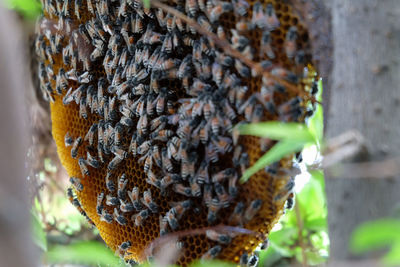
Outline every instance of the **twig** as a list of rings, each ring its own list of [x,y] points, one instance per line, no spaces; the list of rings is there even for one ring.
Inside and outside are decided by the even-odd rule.
[[[301,248],[302,256],[302,266],[308,266],[307,262],[306,249],[302,235],[304,227],[303,222],[301,218],[301,212],[298,204],[298,200],[296,196],[295,212],[296,216],[296,220],[298,228],[298,232],[299,242]]]
[[[150,3],[152,6],[160,8],[169,13],[179,18],[187,23],[192,27],[198,32],[203,35],[208,37],[227,54],[233,57],[238,59],[251,68],[253,72],[266,78],[271,79],[280,84],[299,95],[305,95],[305,92],[300,89],[296,86],[283,79],[271,74],[269,71],[264,70],[260,63],[255,62],[252,60],[246,57],[240,52],[232,47],[228,41],[221,39],[213,32],[209,31],[202,27],[195,21],[179,11],[157,0],[151,0]],[[311,102],[316,102],[315,97],[311,97]]]
[[[216,225],[218,226],[205,227],[194,229],[180,231],[174,232],[158,238],[153,241],[148,245],[144,251],[145,256],[141,258],[147,258],[147,256],[152,255],[153,250],[157,247],[159,247],[173,239],[177,239],[182,237],[189,236],[205,234],[207,230],[215,230],[220,232],[240,234],[245,234],[249,235],[258,236],[263,239],[266,239],[260,235],[262,234],[244,228],[225,225]]]

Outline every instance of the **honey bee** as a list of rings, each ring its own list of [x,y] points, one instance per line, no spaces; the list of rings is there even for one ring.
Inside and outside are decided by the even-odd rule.
[[[202,255],[201,260],[201,261],[205,261],[214,259],[221,251],[222,250],[221,246],[217,245],[207,251],[206,253]]]
[[[130,241],[126,241],[122,243],[118,246],[118,247],[116,251],[116,255],[118,255],[123,258],[126,254],[127,250],[131,247],[131,243]]]
[[[173,191],[175,191],[175,192],[189,197],[192,196],[192,192],[190,187],[186,187],[182,184],[178,183],[173,185]]]
[[[151,190],[149,189],[143,193],[143,198],[141,200],[144,205],[153,213],[157,213],[158,212],[158,208],[157,204],[153,201],[151,194]]]
[[[76,177],[70,177],[70,181],[72,185],[73,185],[76,190],[80,192],[83,191],[83,186],[81,182],[81,179]]]
[[[289,70],[282,68],[274,68],[271,70],[271,74],[285,79],[289,81],[290,82],[294,83],[298,83],[299,78],[294,73],[289,71]]]
[[[71,146],[74,142],[74,141],[69,132],[68,131],[65,135],[64,139],[64,143],[66,147],[67,147]]]
[[[116,206],[120,204],[120,203],[117,197],[114,197],[110,195],[106,195],[106,205],[111,206]]]
[[[107,167],[108,170],[111,171],[116,169],[118,165],[122,162],[123,158],[119,157],[120,156],[115,156],[109,163]]]
[[[216,173],[212,176],[212,181],[213,183],[225,181],[224,180],[234,174],[234,169],[230,168],[226,168],[228,169],[225,169]]]
[[[98,194],[97,198],[97,202],[96,209],[98,215],[101,216],[102,214],[102,210],[103,212],[104,207],[102,203],[104,198],[104,192],[100,192],[102,193]]]
[[[163,169],[164,167],[168,172],[172,172],[173,168],[172,162],[171,161],[169,157],[168,156],[167,148],[164,147],[161,152],[162,162]]]
[[[241,61],[236,59],[235,61],[235,65],[234,65],[239,74],[244,78],[250,78],[251,73],[249,68],[242,63]]]
[[[106,185],[107,189],[111,192],[113,192],[117,189],[116,188],[114,181],[110,179],[111,177],[111,173],[107,172],[106,179],[105,177]]]
[[[275,58],[275,54],[271,45],[271,39],[270,32],[268,31],[264,31],[262,35],[260,49],[260,54],[261,56],[266,55],[271,59],[273,59]]]
[[[71,156],[72,158],[76,158],[78,154],[78,150],[80,146],[82,143],[82,137],[78,137],[78,139],[77,137],[72,145],[71,152]]]
[[[80,157],[78,161],[78,164],[80,168],[81,172],[83,176],[89,176],[89,169],[88,169],[86,160],[82,157]]]
[[[233,7],[236,13],[237,12],[240,16],[245,17],[247,15],[247,11],[249,7],[249,3],[247,1],[243,0],[233,0]]]
[[[232,239],[229,235],[223,234],[215,230],[206,230],[206,237],[214,241],[216,241],[222,244],[228,244],[230,243]]]
[[[152,171],[148,171],[148,174],[147,172],[148,177],[146,178],[146,182],[158,188],[159,189],[161,189],[161,182],[157,177]]]
[[[227,194],[224,188],[221,184],[217,183],[214,184],[214,189],[219,201],[220,205],[221,205],[224,207],[228,207],[230,204],[230,198],[229,194]]]
[[[122,212],[126,213],[134,211],[135,208],[134,207],[132,203],[130,202],[126,202],[122,199],[119,199],[120,203],[120,208]]]
[[[201,188],[200,186],[196,181],[195,177],[190,177],[189,180],[191,191],[192,196],[196,197],[200,197],[201,195]]]
[[[250,221],[255,215],[259,210],[260,209],[262,204],[262,200],[258,199],[253,201],[252,201],[245,211],[244,215],[244,219],[247,221]]]
[[[160,236],[163,236],[167,234],[168,232],[168,228],[167,230],[168,225],[168,221],[166,217],[162,217],[160,214],[159,218],[160,232]]]
[[[237,181],[238,177],[236,174],[233,174],[233,175],[229,177],[228,188],[229,195],[233,197],[234,199],[237,196],[238,190],[236,186]]]
[[[230,138],[218,136],[219,137],[213,136],[212,138],[212,142],[219,153],[224,154],[230,152],[232,148],[232,144],[231,146],[232,141]]]
[[[220,209],[221,208],[221,204],[218,199],[213,198],[209,204],[208,207],[208,211],[207,220],[209,224],[210,224],[214,223],[217,218],[217,213]]]
[[[296,43],[298,36],[298,32],[297,27],[293,26],[291,27],[290,27],[286,35],[285,43],[284,44],[286,54],[289,59],[293,58],[295,56],[297,48],[297,44]]]
[[[197,18],[197,20],[198,24],[207,31],[209,32],[213,32],[213,28],[208,20],[205,16],[201,15]]]
[[[121,225],[123,226],[127,224],[127,221],[125,217],[121,214],[120,215],[117,209],[118,208],[114,208],[114,211],[113,216],[116,221]]]
[[[118,189],[117,194],[119,199],[125,199],[126,190],[127,182],[128,184],[128,179],[126,179],[126,175],[124,174],[122,174],[119,179],[118,182]]]
[[[262,250],[266,250],[269,246],[269,238],[266,238],[262,243],[260,249]]]
[[[100,165],[99,161],[95,158],[92,156],[91,155],[88,151],[87,153],[87,156],[86,163],[90,166],[94,168],[98,168]]]
[[[233,225],[242,225],[243,215],[244,208],[245,206],[243,202],[238,202],[233,211],[233,212],[230,217],[229,220]]]
[[[186,13],[190,14],[193,17],[195,17],[197,12],[198,12],[199,8],[198,5],[197,0],[190,0],[186,1],[185,9]]]
[[[174,202],[170,203],[172,207],[170,211],[173,213],[178,220],[182,218],[183,214],[191,208],[193,204],[193,203],[190,199],[188,200],[187,200],[179,202]]]
[[[170,209],[166,214],[164,218],[165,218],[165,219],[168,223],[170,226],[172,230],[176,230],[179,226],[177,218],[175,216],[174,210],[172,209]]]
[[[244,251],[240,257],[240,258],[239,262],[240,266],[246,266],[248,262],[249,258],[248,254],[245,250],[245,253]]]
[[[219,1],[211,10],[209,14],[210,21],[213,23],[217,21],[222,14],[225,13],[233,11],[233,7],[232,3]]]
[[[136,214],[132,215],[131,220],[135,221],[135,224],[137,227],[142,226],[143,223],[145,219],[147,219],[149,215],[149,213],[147,209],[146,209],[144,210],[143,210]]]
[[[252,267],[256,267],[258,264],[259,259],[258,256],[253,254],[253,255],[250,256],[247,263],[247,266]]]
[[[103,209],[101,214],[100,216],[100,220],[103,221],[104,221],[110,224],[110,222],[111,224],[113,220],[113,216],[111,214],[107,213],[107,211]]]
[[[171,137],[175,134],[174,131],[165,129],[157,132],[154,132],[150,135],[152,139],[157,140],[164,142],[168,141],[170,137]]]

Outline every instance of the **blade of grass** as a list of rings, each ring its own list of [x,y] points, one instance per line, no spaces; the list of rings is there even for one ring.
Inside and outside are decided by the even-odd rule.
[[[238,126],[238,130],[241,135],[250,135],[278,140],[290,139],[294,141],[312,142],[313,143],[315,142],[313,136],[308,129],[307,126],[301,123],[284,123],[276,121],[270,122],[264,122],[252,124],[243,124]]]
[[[257,161],[253,166],[246,170],[242,177],[240,179],[240,183],[244,183],[254,174],[266,166],[275,162],[292,153],[299,152],[308,141],[292,140],[282,140],[276,144]]]

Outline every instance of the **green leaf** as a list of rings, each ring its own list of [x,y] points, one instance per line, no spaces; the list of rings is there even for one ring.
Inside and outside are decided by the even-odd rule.
[[[259,262],[258,266],[262,266],[266,267],[271,266],[275,266],[274,264],[282,258],[283,258],[283,255],[279,253],[279,251],[275,249],[275,247],[274,246],[270,246],[267,250],[261,251],[259,255]]]
[[[125,266],[120,263],[120,259],[115,256],[112,251],[102,244],[94,241],[84,241],[64,246],[59,245],[49,248],[48,252],[44,255],[46,262],[50,264],[63,263],[69,263],[89,265],[95,266],[99,265],[104,266]]]
[[[143,0],[144,8],[150,8],[150,0]]]
[[[380,248],[392,245],[395,241],[400,242],[400,220],[387,218],[361,224],[353,233],[351,237],[350,244],[350,250],[354,253],[361,253]]]
[[[400,241],[398,241],[392,246],[391,250],[382,258],[384,264],[390,266],[399,266],[400,264]]]
[[[32,211],[31,214],[31,223],[33,239],[34,243],[41,249],[44,251],[47,251],[47,243],[46,234],[39,219],[35,213],[35,212]]]
[[[298,141],[304,143],[314,143],[313,135],[310,132],[305,124],[299,123],[284,123],[276,121],[272,121],[270,122],[265,122],[250,124],[242,124],[238,126],[238,130],[241,135],[252,135],[261,137],[268,138],[275,140],[282,140],[289,139],[294,141]]]
[[[251,176],[266,166],[273,163],[278,161],[284,157],[292,153],[296,152],[301,151],[306,142],[302,142],[298,140],[297,141],[293,140],[283,140],[274,145],[271,149],[262,156],[253,166],[246,170],[240,180],[241,183],[245,183]]]
[[[7,0],[5,1],[4,1],[7,8],[13,9],[21,13],[25,18],[30,19],[34,19],[40,14],[41,10],[41,6],[39,1],[33,0]]]

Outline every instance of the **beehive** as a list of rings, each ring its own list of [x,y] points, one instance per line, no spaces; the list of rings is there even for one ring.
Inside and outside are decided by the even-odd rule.
[[[245,185],[237,182],[244,169],[254,164],[261,155],[270,148],[272,142],[249,136],[242,136],[236,141],[233,137],[232,127],[238,123],[273,120],[290,121],[304,121],[309,113],[306,109],[314,81],[307,31],[290,6],[280,1],[250,1],[238,0],[230,2],[192,0],[165,2],[183,14],[183,19],[170,14],[161,8],[146,9],[140,0],[83,0],[67,1],[42,1],[44,16],[38,21],[36,51],[40,59],[39,76],[43,93],[50,100],[53,134],[61,161],[71,177],[78,178],[69,194],[74,203],[99,231],[106,244],[126,260],[144,261],[149,255],[144,249],[161,234],[220,225],[236,226],[258,233],[254,235],[232,232],[218,232],[233,239],[229,242],[215,242],[203,233],[181,237],[178,264],[185,265],[204,255],[237,262],[242,254],[251,254],[268,233],[283,213],[286,200],[291,194],[293,183],[289,170],[292,166],[292,157],[287,157],[277,164],[257,173]],[[232,57],[223,62],[229,54],[186,22],[185,17],[193,20],[207,30],[228,41],[247,58],[261,63],[265,70],[290,83],[298,90],[293,90],[259,73],[253,73],[239,59]],[[139,190],[141,209],[128,206],[135,200],[126,195],[135,187]],[[184,200],[190,200],[191,206],[181,216],[173,206]],[[239,202],[243,203],[242,222],[235,221],[230,218]],[[144,192],[149,190],[156,209],[144,200]],[[169,186],[161,183],[164,177],[175,177]],[[211,202],[217,207],[216,218],[212,221]],[[253,203],[261,203],[261,207],[250,214]],[[137,217],[147,212],[148,216],[141,223]],[[162,121],[161,126],[152,128],[158,121]],[[128,183],[123,187],[122,174]],[[239,30],[247,24],[249,30]],[[272,49],[273,53],[260,53]],[[88,134],[93,129],[93,138]],[[186,191],[178,190],[181,185]],[[75,141],[81,136],[82,142]],[[112,190],[111,182],[117,189]]]

